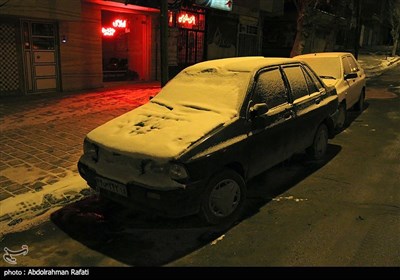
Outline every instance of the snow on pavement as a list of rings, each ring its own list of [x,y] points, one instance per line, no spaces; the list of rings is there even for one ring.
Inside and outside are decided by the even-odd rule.
[[[22,231],[39,224],[48,219],[51,213],[57,210],[64,205],[81,199],[91,193],[84,180],[77,174],[71,172],[65,179],[54,184],[45,186],[39,191],[34,191],[26,193],[0,201],[0,228],[2,229],[0,235],[0,241],[6,234]]]

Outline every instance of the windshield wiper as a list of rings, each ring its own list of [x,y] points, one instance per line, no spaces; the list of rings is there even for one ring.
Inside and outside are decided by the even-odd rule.
[[[150,102],[167,108],[170,110],[173,110],[173,107],[167,105],[161,102],[155,100],[151,100]]]
[[[325,79],[332,79],[336,80],[336,78],[332,76],[319,76],[320,78]]]
[[[196,105],[183,104],[184,107],[186,107],[197,110],[206,111],[211,111],[211,109],[210,109]]]

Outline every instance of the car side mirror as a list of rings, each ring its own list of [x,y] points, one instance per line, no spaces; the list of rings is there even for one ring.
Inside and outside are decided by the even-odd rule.
[[[354,79],[358,77],[358,74],[356,73],[348,73],[350,74],[346,74],[344,78],[346,80],[350,79]]]
[[[250,109],[250,111],[251,115],[255,117],[255,116],[259,116],[264,114],[268,112],[269,108],[267,104],[265,103],[260,103],[253,105]]]

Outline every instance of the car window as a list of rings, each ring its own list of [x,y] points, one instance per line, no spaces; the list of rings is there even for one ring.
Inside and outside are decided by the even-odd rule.
[[[309,93],[308,85],[305,78],[303,71],[300,66],[291,66],[289,67],[285,67],[284,70],[285,73],[287,78],[290,85],[291,91],[295,100],[296,99],[308,95]]]
[[[351,69],[350,65],[346,57],[342,57],[343,66],[344,76],[351,73],[352,72]]]
[[[303,73],[305,77],[308,87],[309,94],[310,93],[318,92],[319,90],[314,82],[306,70],[307,69],[301,68],[303,69]]]
[[[315,85],[319,90],[324,88],[324,87],[318,78],[311,70],[307,65],[304,65],[304,68],[309,75],[309,76]]]
[[[278,106],[287,102],[287,97],[286,88],[279,68],[274,68],[276,69],[266,71],[259,74],[255,90],[255,94],[253,100],[254,104],[261,103],[266,103],[270,109],[271,108]]]
[[[353,73],[359,71],[359,68],[355,60],[351,56],[347,56],[348,61],[350,65],[351,70]]]

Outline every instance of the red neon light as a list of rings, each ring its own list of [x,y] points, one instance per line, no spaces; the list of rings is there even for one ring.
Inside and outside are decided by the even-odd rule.
[[[126,28],[126,20],[118,19],[116,19],[112,24],[114,27],[119,28]]]
[[[170,11],[168,11],[168,24],[171,28],[173,25],[173,13]]]
[[[194,15],[190,15],[189,17],[189,14],[185,13],[186,14],[181,14],[178,18],[178,22],[182,24],[185,24],[196,25],[196,19]]]
[[[102,31],[103,35],[106,36],[114,36],[114,33],[117,31],[113,28],[109,27],[110,28],[104,28],[103,26]]]

